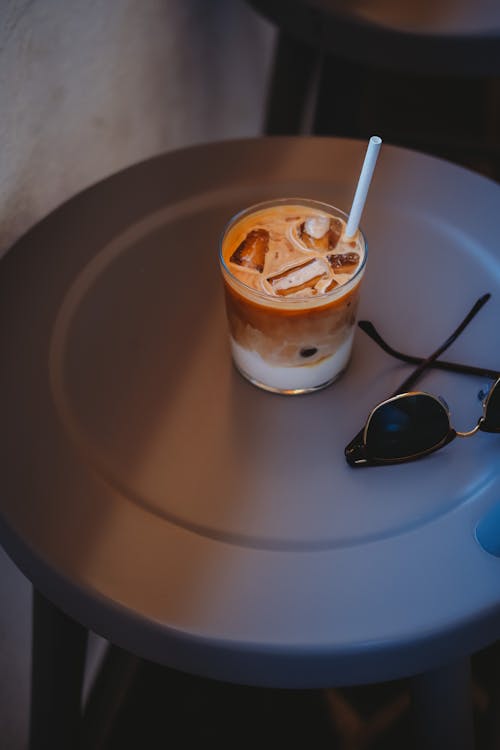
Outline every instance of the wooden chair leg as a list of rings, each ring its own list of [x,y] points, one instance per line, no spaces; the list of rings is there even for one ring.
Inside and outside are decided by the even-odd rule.
[[[302,133],[308,103],[321,57],[313,48],[288,35],[280,30],[278,38],[268,96],[264,130],[266,135],[293,135]]]
[[[366,122],[363,116],[365,88],[369,85],[369,71],[362,65],[329,55],[324,61],[317,92],[313,125],[313,133],[321,135],[333,135],[342,137],[365,138],[367,134]]]
[[[81,697],[87,641],[87,630],[62,612],[38,592],[34,589],[33,604],[32,668],[31,685],[30,750],[76,750],[79,746],[79,734],[81,719]]]

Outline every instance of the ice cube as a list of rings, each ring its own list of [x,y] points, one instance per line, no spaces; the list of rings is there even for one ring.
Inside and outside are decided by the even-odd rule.
[[[329,249],[331,250],[335,249],[342,234],[343,229],[343,225],[342,221],[338,218],[331,219],[328,237],[328,241]]]
[[[332,279],[328,285],[324,290],[324,293],[327,293],[331,291],[337,286],[338,286],[338,282],[334,279]]]
[[[264,266],[265,256],[268,250],[269,240],[269,232],[262,228],[251,230],[230,257],[230,262],[243,266],[254,269],[262,273]]]
[[[328,228],[323,236],[316,238],[307,233],[306,229],[307,221],[303,221],[300,225],[297,230],[298,239],[309,249],[323,250],[328,250]]]
[[[325,250],[331,250],[335,249],[342,234],[343,226],[341,219],[318,216],[314,216],[304,221],[298,228],[298,237],[308,249]]]
[[[316,239],[320,239],[326,234],[330,227],[330,221],[328,217],[324,216],[314,216],[306,220],[303,224],[303,231],[310,237]]]
[[[306,262],[288,269],[267,279],[275,293],[280,296],[287,296],[306,289],[311,289],[314,294],[316,291],[315,286],[319,280],[328,276],[328,271],[323,262],[318,259],[312,259]]]
[[[342,254],[340,253],[327,256],[330,265],[334,271],[338,271],[344,273],[352,273],[356,268],[359,262],[359,254],[352,252]]]

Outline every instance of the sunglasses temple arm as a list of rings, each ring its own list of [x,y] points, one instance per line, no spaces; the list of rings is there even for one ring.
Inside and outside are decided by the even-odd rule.
[[[420,377],[438,358],[458,337],[488,300],[492,296],[488,293],[478,299],[464,319],[446,341],[428,357],[422,361],[414,371],[400,385],[393,395],[397,395],[410,389],[417,381]]]
[[[366,320],[362,320],[358,322],[359,328],[365,333],[384,351],[391,356],[395,358],[410,364],[421,364],[424,360],[424,358],[409,355],[398,351],[393,348],[385,341],[372,323]],[[463,374],[467,374],[479,376],[487,378],[496,379],[500,377],[500,371],[488,368],[483,368],[441,360],[436,360],[428,365],[429,367]]]
[[[429,368],[442,353],[453,343],[488,300],[492,296],[488,293],[478,299],[464,319],[446,341],[427,358],[421,361],[419,365],[392,395],[394,396],[406,391],[414,384],[427,368]],[[350,442],[345,449],[345,455],[350,464],[356,463],[356,454],[363,450],[363,440],[364,426]]]

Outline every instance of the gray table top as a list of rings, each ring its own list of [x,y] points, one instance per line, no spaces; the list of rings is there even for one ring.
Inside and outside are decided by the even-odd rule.
[[[362,425],[371,407],[392,392],[408,372],[358,331],[350,369],[338,383],[314,395],[290,398],[262,392],[242,379],[231,366],[216,252],[222,226],[235,211],[259,200],[286,195],[311,197],[349,208],[366,146],[362,142],[323,138],[262,138],[211,144],[162,155],[110,177],[67,202],[24,236],[0,263],[0,398],[4,437],[1,454],[0,540],[14,561],[45,595],[92,630],[146,658],[210,677],[256,685],[310,687],[378,681],[422,671],[487,645],[500,635],[500,559],[484,550],[475,537],[477,524],[498,507],[500,436],[483,434],[453,444],[422,461],[400,466],[353,470],[344,462],[343,447]],[[451,349],[449,359],[499,368],[496,347],[500,306],[500,263],[497,228],[500,186],[445,161],[384,145],[362,222],[370,249],[359,317],[371,318],[394,346],[424,356],[446,338],[480,294],[491,291],[493,297]],[[457,429],[473,427],[480,413],[478,378],[435,372],[424,379],[421,388],[446,397]]]

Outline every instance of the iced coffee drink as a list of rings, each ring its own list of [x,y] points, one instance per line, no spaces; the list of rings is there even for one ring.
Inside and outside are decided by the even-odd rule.
[[[347,216],[332,206],[305,199],[282,199],[259,204],[240,213],[229,222],[221,241],[220,262],[223,276],[232,355],[237,369],[251,382],[265,389],[288,394],[304,393],[324,387],[334,381],[346,368],[350,358],[360,286],[366,262],[366,247],[362,233],[358,230],[353,237],[345,237]]]

